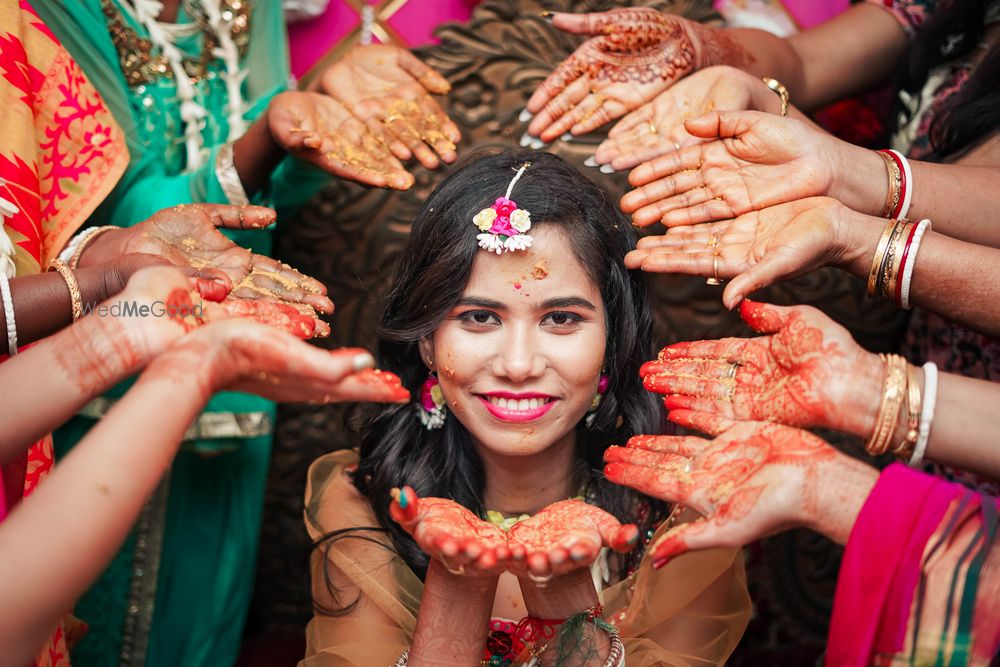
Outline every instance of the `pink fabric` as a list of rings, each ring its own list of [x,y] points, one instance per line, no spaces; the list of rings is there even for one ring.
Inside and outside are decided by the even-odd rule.
[[[361,24],[360,14],[345,0],[331,0],[329,7],[324,14],[313,20],[289,25],[289,40],[292,72],[298,77],[302,75],[331,48],[335,46]],[[437,26],[447,21],[466,21],[479,0],[410,0],[385,22],[405,40],[404,47],[411,48],[437,42],[432,33]],[[375,9],[377,18],[384,0],[367,0]]]
[[[782,4],[795,20],[798,25],[803,29],[811,28],[833,18],[850,7],[850,0],[782,0]]]
[[[964,491],[963,487],[912,470],[900,464],[893,464],[884,470],[863,507],[849,537],[837,582],[825,664],[840,667],[863,667],[869,664],[872,653],[879,648],[894,652],[902,647],[914,590],[919,580],[921,561],[927,541],[938,528],[951,502]]]

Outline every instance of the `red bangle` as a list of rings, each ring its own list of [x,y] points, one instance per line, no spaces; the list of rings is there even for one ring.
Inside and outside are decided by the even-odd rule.
[[[887,150],[879,151],[888,156],[897,166],[900,176],[900,195],[898,204],[892,212],[890,218],[898,218],[904,205],[908,184],[906,176],[906,171],[901,161],[894,152]]]
[[[902,303],[901,299],[903,278],[904,274],[908,255],[918,224],[913,224],[910,231],[905,244],[896,278],[895,301],[898,307],[902,308]]]

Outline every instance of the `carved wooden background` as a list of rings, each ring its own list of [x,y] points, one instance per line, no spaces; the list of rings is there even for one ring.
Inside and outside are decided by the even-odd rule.
[[[615,2],[611,0],[485,0],[467,25],[444,25],[438,32],[442,43],[417,53],[451,81],[453,89],[444,105],[463,131],[460,153],[487,146],[515,147],[526,126],[516,119],[534,88],[581,41],[559,32],[539,17],[539,10],[597,11],[630,4],[650,5],[700,20],[713,19],[709,1]],[[413,165],[417,185],[405,193],[369,189],[343,182],[330,183],[290,224],[284,224],[277,251],[282,259],[325,282],[336,305],[329,346],[354,345],[370,348],[383,297],[418,206],[446,171],[431,172]],[[302,500],[306,469],[313,459],[328,451],[355,445],[356,438],[345,425],[343,407],[288,406],[281,409],[266,502],[255,598],[248,633],[300,633],[311,614],[307,567],[308,541],[302,523]],[[748,550],[751,590],[759,611],[733,664],[754,664],[766,657],[768,664],[803,664],[821,650],[840,553],[829,542],[802,531],[768,539]],[[848,326],[867,347],[886,351],[894,347],[901,320],[892,309],[865,300],[858,283],[841,272],[824,270],[765,291],[759,297],[780,304],[805,303],[817,305]],[[735,315],[725,310],[720,301],[721,287],[708,287],[702,278],[654,276],[652,281],[659,335],[662,342],[751,334]],[[545,148],[568,159],[617,198],[626,190],[625,174],[604,175],[582,165],[603,137],[598,133],[566,143],[557,142]]]

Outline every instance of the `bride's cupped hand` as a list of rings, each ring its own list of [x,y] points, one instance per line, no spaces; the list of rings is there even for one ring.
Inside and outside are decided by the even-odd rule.
[[[538,579],[559,576],[580,568],[587,567],[596,559],[602,547],[606,546],[618,552],[627,552],[639,544],[638,528],[633,524],[622,525],[615,517],[600,508],[580,500],[571,499],[552,504],[531,517],[517,523],[509,530],[508,540],[511,556],[510,570],[518,576]]]
[[[457,159],[456,144],[462,139],[457,125],[451,121],[432,95],[445,95],[451,88],[447,80],[408,51],[392,45],[357,45],[323,72],[317,83],[318,89],[342,103],[353,115],[365,124],[371,134],[401,160],[415,158],[427,169],[436,169],[442,161],[449,164]]]
[[[757,107],[755,101],[763,92],[774,97],[760,79],[738,69],[727,66],[717,66],[700,70],[683,78],[645,104],[626,115],[613,126],[605,140],[597,148],[593,159],[599,164],[609,164],[616,171],[628,170],[640,164],[687,146],[707,140],[687,132],[684,122],[716,110],[745,110]]]
[[[655,568],[661,567],[671,559],[688,551],[720,547],[741,547],[763,537],[798,526],[811,527],[843,543],[856,515],[839,511],[847,499],[865,498],[878,475],[875,470],[842,454],[821,439],[805,431],[768,422],[735,422],[717,415],[674,410],[674,421],[714,436],[711,440],[696,436],[634,436],[625,447],[610,447],[605,453],[605,476],[611,481],[665,501],[681,503],[699,513],[703,517],[670,529],[650,547]]]
[[[480,518],[469,510],[452,500],[429,497],[419,498],[411,487],[406,486],[401,489],[393,489],[389,515],[416,541],[420,548],[432,558],[442,562],[451,573],[472,576],[495,576],[506,570],[510,556],[507,535],[497,526]]]
[[[765,335],[752,338],[731,338],[678,343],[663,348],[656,360],[644,364],[640,371],[646,389],[663,395],[671,419],[689,409],[738,420],[771,421],[802,428],[830,428],[866,436],[874,425],[876,406],[871,398],[881,395],[883,365],[878,356],[863,349],[852,339],[848,331],[817,309],[807,306],[780,307],[747,300],[741,304],[740,311],[745,321],[757,332]]]
[[[628,268],[660,273],[672,273],[731,279],[724,289],[722,299],[727,308],[732,309],[753,292],[775,283],[814,271],[825,266],[849,267],[867,249],[851,239],[857,226],[868,223],[838,201],[828,197],[811,197],[745,213],[733,219],[674,228],[664,235],[647,236],[639,240],[637,247],[626,255],[625,263]]]
[[[124,256],[154,256],[183,270],[193,269],[202,277],[219,279],[229,291],[228,300],[279,302],[297,310],[312,320],[313,336],[329,335],[329,326],[317,317],[317,312],[332,313],[333,306],[322,283],[276,260],[252,252],[238,245],[221,233],[219,229],[261,229],[275,222],[275,212],[269,209],[253,206],[242,207],[210,204],[189,204],[161,210],[145,221],[132,227],[109,231],[97,237],[80,258],[80,266],[113,262]],[[227,304],[234,309],[254,310],[255,306]],[[260,306],[260,310],[273,309],[273,306]]]
[[[383,142],[382,137],[371,132],[369,128],[338,101],[328,95],[311,92],[292,91],[279,94],[273,99],[268,110],[268,120],[272,137],[281,148],[297,157],[341,178],[376,187],[389,187],[404,191],[413,185],[413,178]]]
[[[708,141],[691,145],[639,165],[629,175],[629,183],[637,188],[623,196],[620,203],[623,211],[632,215],[633,223],[643,227],[661,221],[667,228],[733,218],[757,210],[808,197],[824,195],[837,196],[834,186],[835,176],[842,161],[842,143],[796,119],[755,111],[714,111],[685,123],[685,130],[694,137]]]
[[[689,21],[648,8],[621,8],[604,12],[585,14],[554,13],[552,19],[554,26],[568,33],[590,36],[542,82],[527,103],[527,111],[534,115],[527,132],[547,142],[553,141],[565,133],[584,134],[639,107],[695,68],[696,53]]]

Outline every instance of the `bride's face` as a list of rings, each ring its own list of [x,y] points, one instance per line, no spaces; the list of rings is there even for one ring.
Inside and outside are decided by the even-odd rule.
[[[538,453],[567,438],[572,438],[576,426],[589,410],[597,389],[604,358],[606,332],[604,306],[599,289],[584,271],[562,229],[554,226],[533,230],[534,246],[527,251],[509,252],[499,256],[483,251],[478,253],[463,297],[430,339],[421,342],[421,351],[436,370],[451,418],[458,418],[479,446],[500,454],[520,456]]]

